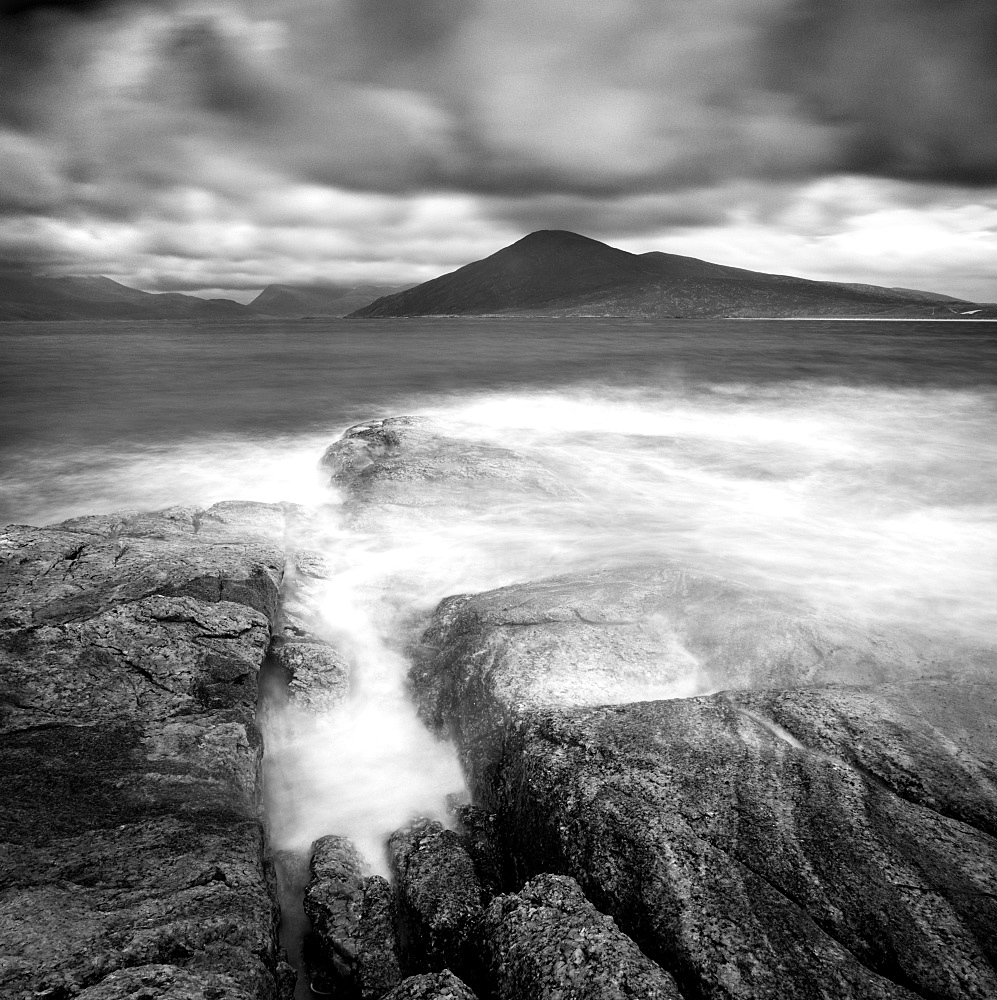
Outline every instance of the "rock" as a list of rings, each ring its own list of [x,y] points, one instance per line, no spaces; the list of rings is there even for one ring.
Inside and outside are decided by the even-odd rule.
[[[487,772],[500,757],[502,736],[508,719],[526,707],[569,706],[695,695],[719,689],[809,686],[830,683],[874,684],[893,679],[937,675],[955,670],[961,675],[994,676],[995,649],[964,648],[938,637],[895,628],[872,629],[774,593],[758,591],[721,578],[670,567],[637,567],[523,583],[485,593],[447,598],[438,607],[411,674],[420,710],[428,722],[454,736],[473,781],[488,782]]]
[[[6,597],[1,628],[29,627],[82,620],[120,603],[152,595],[189,597],[206,602],[236,602],[274,619],[283,568],[283,511],[278,505],[226,503],[204,510],[186,507],[174,508],[155,514],[122,514],[78,518],[47,528],[11,526],[0,533],[0,585]]]
[[[619,930],[613,919],[599,912],[584,896],[575,881],[567,877],[544,874],[527,883],[518,894],[496,897],[488,908],[485,919],[485,936],[490,955],[489,979],[499,1000],[551,1000],[565,996],[580,1000],[612,1000],[639,996],[648,1000],[682,1000],[674,981],[640,951],[636,944]]]
[[[274,642],[271,652],[279,666],[286,671],[288,676],[287,697],[290,704],[298,708],[315,713],[325,712],[342,703],[349,694],[350,682],[350,668],[344,657],[328,642],[312,637],[310,641],[292,641],[282,640]]]
[[[269,643],[269,626],[265,617],[250,607],[227,601],[209,604],[192,598],[151,596],[125,601],[83,619],[15,628],[0,632],[0,668],[3,672],[3,702],[0,706],[0,727],[7,730],[48,724],[107,721],[133,717],[151,719],[213,709],[228,711],[230,717],[251,724],[256,698],[256,675]]]
[[[395,898],[390,883],[381,876],[369,876],[364,883],[364,893],[360,924],[362,947],[358,955],[359,975],[362,998],[377,998],[383,996],[397,985],[401,979],[398,951]]]
[[[949,678],[888,685],[870,689],[840,687],[815,690],[767,692],[738,695],[738,703],[749,711],[754,711],[815,752],[840,759],[905,800],[997,837],[997,796],[993,790],[997,773],[997,693],[991,681]]]
[[[993,966],[995,956],[997,843],[978,830],[907,801],[845,761],[787,740],[753,708],[743,710],[735,694],[699,699],[532,713],[520,718],[506,741],[506,760],[494,785],[480,794],[499,814],[508,849],[524,874],[551,868],[574,875],[596,905],[612,915],[643,951],[673,974],[684,993],[737,997],[832,997],[989,996],[997,987]]]
[[[227,996],[275,1000],[283,986],[276,940],[277,910],[265,856],[258,804],[261,739],[253,721],[259,669],[266,653],[283,569],[283,508],[258,504],[221,504],[204,511],[197,508],[79,518],[48,528],[10,527],[0,540],[0,582],[5,594],[5,614],[0,626],[0,832],[0,933],[6,958],[0,969],[0,994],[11,997]]]
[[[712,578],[637,569],[533,583],[441,603],[412,679],[424,714],[456,738],[477,806],[494,815],[506,864],[520,880],[546,871],[573,876],[593,902],[675,979],[684,995],[717,998],[948,998],[997,996],[997,843],[994,839],[997,705],[985,651],[947,648],[942,640],[893,631],[872,632]],[[675,682],[690,661],[703,673],[703,686],[736,688],[711,696],[604,704],[655,692],[663,678]]]
[[[508,501],[511,497],[527,495],[564,499],[576,495],[548,469],[532,459],[500,446],[447,436],[446,429],[423,417],[401,416],[369,421],[350,427],[326,452],[321,462],[331,471],[334,482],[348,493],[347,507],[356,525],[377,525],[380,509],[455,507],[481,508]]]
[[[77,994],[78,1000],[165,1000],[249,1000],[250,995],[229,977],[214,975],[201,975],[166,965],[144,965],[136,968],[112,972],[100,983]]]
[[[417,975],[409,977],[385,995],[385,1000],[478,1000],[474,992],[448,969],[438,973]]]
[[[496,815],[472,805],[465,803],[452,806],[450,810],[462,839],[463,845],[472,861],[482,892],[483,898],[488,899],[502,890],[503,882],[502,858],[499,846],[499,834]]]
[[[315,990],[353,997],[381,997],[400,981],[391,890],[385,879],[366,874],[366,866],[356,848],[347,838],[330,835],[319,839],[313,846],[310,881],[304,895],[304,909],[312,924],[311,938],[306,942],[306,955]]]
[[[405,961],[414,970],[438,971],[449,967],[473,985],[480,977],[481,958],[479,949],[482,893],[473,863],[458,834],[436,821],[418,819],[405,828],[392,834],[388,844],[390,861],[395,878],[405,943]]]

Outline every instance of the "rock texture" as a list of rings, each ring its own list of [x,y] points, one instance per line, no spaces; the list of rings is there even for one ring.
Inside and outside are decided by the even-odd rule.
[[[525,456],[498,446],[448,436],[444,428],[423,417],[401,416],[365,422],[350,428],[325,452],[322,462],[330,470],[334,482],[347,492],[346,506],[355,525],[370,528],[385,528],[383,512],[397,513],[406,508],[411,516],[423,508],[427,514],[441,507],[478,509],[527,495],[564,499],[574,495],[549,469]]]
[[[406,966],[414,971],[439,971],[448,967],[474,986],[481,976],[480,927],[482,912],[482,892],[472,860],[458,834],[435,821],[420,819],[391,835],[388,844],[405,941]]]
[[[311,938],[306,944],[306,953],[314,989],[344,997],[381,997],[401,981],[395,930],[394,902],[389,884],[381,877],[371,875],[355,847],[347,838],[329,835],[314,842],[311,863],[311,877],[305,893],[304,908],[311,922]]]
[[[643,954],[634,942],[620,931],[612,919],[598,912],[582,893],[575,881],[564,876],[542,875],[527,883],[518,894],[496,897],[487,910],[484,931],[490,957],[489,980],[499,1000],[551,1000],[562,997],[585,1000],[621,1000],[630,996],[651,1000],[682,1000],[673,979]]]
[[[0,992],[6,997],[277,997],[282,980],[276,945],[276,912],[257,805],[261,741],[253,721],[259,669],[267,651],[284,565],[284,508],[277,506],[231,503],[209,508],[79,518],[48,528],[10,527],[0,537],[0,586],[5,594],[0,636],[0,866],[0,934],[6,959],[0,966]]]
[[[668,566],[626,569],[534,581],[481,594],[456,596],[442,601],[423,640],[412,676],[427,721],[453,735],[474,784],[488,784],[494,764],[502,757],[506,723],[525,707],[575,706],[700,694],[721,689],[808,686],[831,683],[876,684],[900,678],[937,676],[956,669],[963,678],[993,676],[994,652],[900,629],[872,629],[774,593],[758,591],[724,579]]]
[[[542,580],[442,601],[425,636],[410,678],[424,718],[456,740],[468,777],[485,840],[475,854],[479,867],[499,846],[501,879],[515,885],[545,873],[571,876],[587,898],[572,897],[588,929],[606,928],[606,914],[687,998],[828,998],[983,998],[997,995],[997,837],[997,740],[994,648],[971,647],[936,632],[872,628],[788,598],[665,564]],[[477,470],[425,459],[418,435],[410,453],[406,438],[389,421],[359,427],[351,443],[333,454],[337,477],[358,513],[401,496],[412,505],[442,503],[487,468],[487,456],[465,455]],[[478,938],[489,955],[542,955],[559,934],[576,934],[572,920],[537,896],[539,882],[518,897],[499,897],[479,923]],[[557,961],[540,969],[505,959],[507,969],[551,995],[584,996],[557,979]],[[400,884],[420,853],[402,840]],[[429,455],[446,455],[450,447],[436,431]],[[475,926],[470,897],[459,925]]]
[[[756,596],[724,587],[667,573],[621,579],[617,575],[550,581],[445,601],[424,641],[431,652],[413,675],[425,712],[456,736],[479,804],[495,814],[507,857],[521,878],[545,871],[566,873],[693,997],[987,997],[997,991],[997,842],[993,835],[997,741],[992,665],[983,650],[942,659],[934,640],[870,635],[796,617]],[[634,680],[667,666],[677,627],[685,648],[716,685],[745,688],[705,697],[606,705],[615,682],[634,695]],[[825,686],[840,678],[866,681],[865,686]]]
[[[416,975],[407,978],[389,993],[385,995],[385,1000],[478,1000],[469,987],[448,970],[437,973]]]

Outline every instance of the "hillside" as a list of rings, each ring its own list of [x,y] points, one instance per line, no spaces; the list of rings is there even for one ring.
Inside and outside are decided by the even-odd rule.
[[[49,277],[20,274],[0,274],[0,320],[82,320],[105,319],[204,319],[251,318],[257,315],[251,308],[227,299],[205,299],[178,293],[147,293],[121,284],[105,277]]]
[[[806,316],[951,318],[976,309],[975,317],[997,317],[997,305],[983,306],[926,292],[869,285],[841,284],[752,271],[661,252],[633,254],[572,232],[539,230],[488,257],[404,291],[380,298],[350,315],[357,318],[404,316],[509,314],[561,316],[688,317],[777,317]]]

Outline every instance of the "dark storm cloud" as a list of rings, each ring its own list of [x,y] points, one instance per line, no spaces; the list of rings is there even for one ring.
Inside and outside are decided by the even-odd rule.
[[[246,121],[267,124],[276,122],[285,110],[279,87],[262,66],[257,65],[225,30],[224,25],[215,18],[204,16],[180,23],[165,42],[162,54],[164,74],[184,79],[194,102],[210,112]]]
[[[769,84],[796,96],[803,112],[817,120],[842,127],[842,168],[887,176],[985,184],[997,182],[997,6],[990,0],[798,0],[784,12],[773,29],[765,51]]]
[[[541,7],[517,0],[346,0],[325,4],[96,3],[15,5],[4,18],[1,114],[22,132],[61,128],[66,106],[92,116],[89,148],[116,156],[145,142],[161,147],[164,130],[190,143],[250,143],[245,153],[308,180],[359,188],[464,190],[495,196],[576,194],[601,199],[723,184],[733,177],[802,178],[842,170],[908,178],[986,182],[997,178],[997,9],[987,0],[753,0],[708,5],[624,0],[610,7],[587,0],[552,0]],[[107,82],[116,48],[132,24],[146,26],[132,79],[115,87]],[[261,49],[256,33],[268,24],[281,36],[272,50]]]
[[[350,0],[348,7],[348,20],[355,33],[356,41],[363,43],[369,51],[376,52],[385,60],[423,56],[439,51],[458,34],[463,23],[473,10],[473,0]]]
[[[691,227],[721,225],[726,219],[739,193],[730,189],[700,188],[673,192],[604,197],[564,194],[493,198],[487,202],[489,215],[510,223],[525,231],[532,229],[559,229],[584,233],[595,238],[637,237],[677,227]]]

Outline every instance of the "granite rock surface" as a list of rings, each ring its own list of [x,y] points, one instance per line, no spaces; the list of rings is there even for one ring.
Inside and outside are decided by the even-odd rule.
[[[672,978],[642,953],[635,943],[620,931],[611,918],[597,911],[571,878],[546,874],[532,879],[516,894],[495,897],[487,910],[484,925],[484,937],[489,955],[489,979],[499,1000],[554,1000],[565,996],[578,1000],[621,1000],[632,996],[654,1000],[682,1000]]]
[[[384,996],[386,1000],[478,1000],[475,993],[448,969],[438,973],[418,974],[407,978]]]
[[[276,998],[284,980],[275,937],[277,914],[259,811],[260,737],[254,723],[258,673],[268,648],[284,566],[284,507],[229,502],[215,506],[78,518],[47,528],[11,526],[0,535],[0,582],[5,600],[0,632],[0,872],[0,933],[6,957],[0,968],[0,993],[12,998],[221,997]]]
[[[388,882],[380,876],[372,875],[354,845],[345,837],[328,835],[313,843],[308,887],[305,892],[304,909],[311,922],[311,938],[305,945],[313,988],[345,997],[381,997],[401,981],[395,925],[394,899]]]

